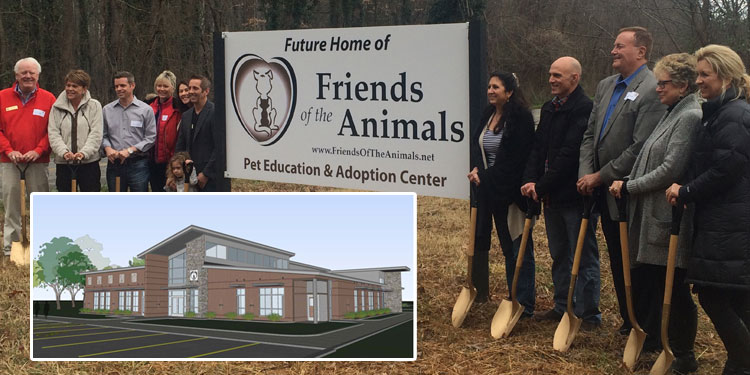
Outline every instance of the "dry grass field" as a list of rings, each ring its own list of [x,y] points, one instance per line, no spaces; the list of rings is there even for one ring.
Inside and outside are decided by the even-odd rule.
[[[504,277],[503,263],[495,237],[491,254],[491,276],[492,302],[473,307],[462,328],[454,329],[450,322],[452,307],[465,279],[466,261],[463,252],[466,248],[468,229],[468,201],[419,196],[418,201],[418,283],[417,300],[418,322],[418,360],[414,362],[30,362],[29,357],[29,271],[12,265],[6,258],[0,262],[0,374],[89,374],[93,375],[128,374],[352,374],[628,374],[619,365],[626,338],[617,334],[616,329],[621,323],[615,316],[616,303],[610,277],[607,255],[602,256],[602,299],[603,327],[595,332],[581,332],[567,354],[552,350],[552,339],[556,324],[521,320],[509,338],[495,341],[489,334],[490,322],[500,299],[507,294]],[[722,344],[704,313],[699,309],[700,313],[696,352],[700,366],[698,374],[720,374],[725,357]],[[537,292],[537,310],[545,310],[552,306],[552,286],[549,270],[551,265],[542,221],[538,221],[534,231]],[[297,191],[308,192],[341,190],[308,186],[247,181],[233,181],[233,191]],[[635,372],[646,374],[657,354],[643,355]],[[605,255],[603,240],[599,234],[600,252]]]

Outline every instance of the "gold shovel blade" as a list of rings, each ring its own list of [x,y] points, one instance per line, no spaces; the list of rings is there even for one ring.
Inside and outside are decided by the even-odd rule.
[[[503,299],[498,307],[496,312],[493,317],[491,324],[491,336],[496,339],[498,339],[505,336],[505,333],[512,318],[513,309],[513,305],[512,301],[507,299]]]
[[[635,327],[631,329],[624,351],[623,356],[623,363],[628,370],[632,371],[642,351],[643,346],[647,335],[642,329],[636,329]]]
[[[29,246],[24,244],[20,242],[12,242],[11,249],[10,260],[16,264],[20,266],[25,266],[29,265],[30,261],[29,256],[30,258],[30,250]]]
[[[508,337],[523,313],[523,307],[516,301],[504,299],[499,306],[493,318],[491,326],[491,335],[496,339],[503,337]]]
[[[565,352],[568,350],[575,338],[580,328],[582,320],[577,317],[566,312],[563,316],[555,332],[553,343],[553,348],[558,351]]]
[[[461,326],[470,309],[477,294],[476,288],[463,287],[461,291],[453,308],[452,317],[452,322],[453,326],[457,328]]]
[[[654,363],[648,375],[666,375],[669,371],[672,363],[674,359],[674,355],[670,352],[672,351],[663,350],[657,359]]]

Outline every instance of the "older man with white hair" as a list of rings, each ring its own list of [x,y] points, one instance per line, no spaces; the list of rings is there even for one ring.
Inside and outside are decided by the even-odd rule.
[[[38,84],[41,67],[38,61],[30,56],[15,63],[14,70],[16,80],[11,87],[0,91],[0,166],[2,190],[2,198],[5,211],[3,249],[6,256],[9,255],[12,240],[21,240],[20,195],[20,172],[25,169],[26,192],[48,191],[48,183],[47,168],[49,161],[50,148],[47,132],[47,127],[50,110],[55,101],[55,95],[40,88]]]

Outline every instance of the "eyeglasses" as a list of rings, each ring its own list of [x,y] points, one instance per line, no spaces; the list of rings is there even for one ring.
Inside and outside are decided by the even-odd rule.
[[[667,83],[671,83],[673,81],[671,80],[660,80],[662,81],[658,81],[656,85],[657,85],[658,88],[663,89],[664,89]]]

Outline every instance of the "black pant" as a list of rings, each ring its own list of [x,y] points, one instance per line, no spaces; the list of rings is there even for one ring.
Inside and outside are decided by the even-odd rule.
[[[633,270],[633,280],[641,285],[638,295],[634,296],[635,311],[638,323],[647,334],[649,340],[654,340],[657,344],[661,344],[661,326],[663,299],[665,290],[666,266],[643,264]],[[673,283],[668,333],[669,342],[674,354],[678,358],[692,355],[697,328],[697,308],[690,293],[690,285],[685,283],[686,269],[676,268]]]
[[[750,372],[750,292],[745,290],[736,290],[703,286],[697,288],[700,303],[713,323],[717,332],[722,340],[727,351],[727,362],[732,363],[735,368],[739,370]]]
[[[508,208],[507,204],[498,204],[486,195],[480,195],[478,200],[475,239],[472,280],[479,296],[489,296],[489,262],[488,255],[491,245],[492,227],[493,217],[501,248],[505,252],[509,250],[512,254],[512,245],[513,241],[509,232],[507,221]]]
[[[619,230],[619,222],[612,220],[609,213],[606,197],[606,191],[601,191],[597,203],[601,216],[601,223],[607,246],[610,262],[610,266],[621,318],[629,326],[625,293],[621,250]],[[633,284],[633,293],[637,294],[637,287]]]
[[[168,163],[156,163],[154,160],[150,159],[149,164],[150,173],[149,178],[150,188],[152,192],[165,192],[164,187],[166,183],[166,170]]]
[[[56,164],[56,187],[59,192],[72,192],[72,179],[73,171],[75,170],[77,186],[81,192],[97,192],[101,191],[101,172],[98,161],[89,163],[77,165],[77,166],[65,164]]]

